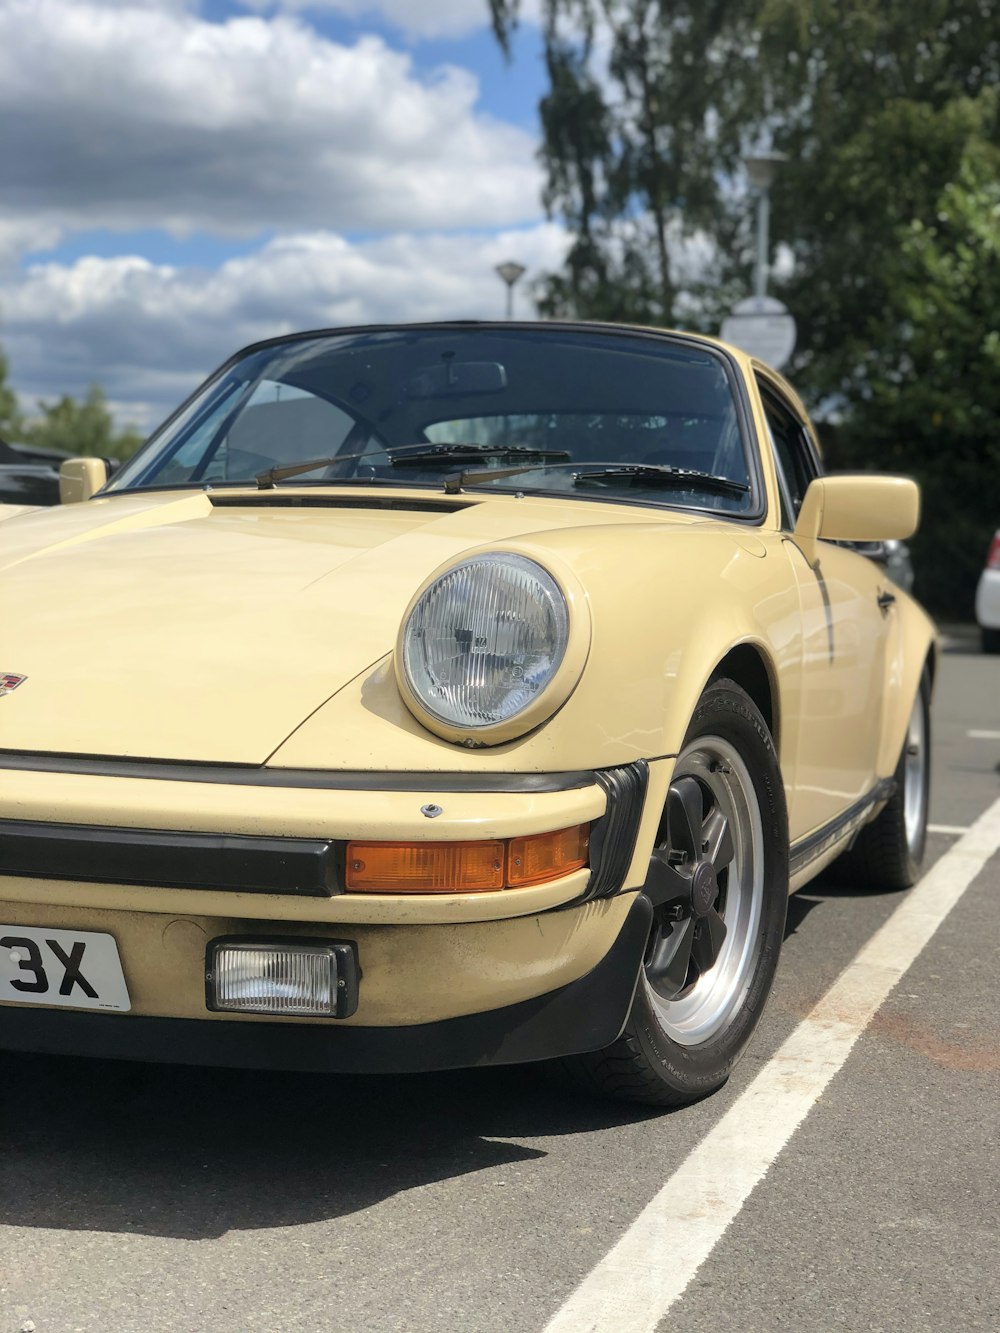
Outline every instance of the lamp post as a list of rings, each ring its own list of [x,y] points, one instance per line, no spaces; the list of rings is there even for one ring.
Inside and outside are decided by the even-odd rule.
[[[507,261],[496,266],[495,271],[504,283],[507,289],[506,300],[506,319],[511,321],[513,313],[513,290],[515,285],[527,270],[524,266],[514,261]]]
[[[756,247],[757,251],[754,273],[754,295],[759,298],[765,297],[769,268],[769,226],[770,204],[769,193],[778,169],[786,159],[785,154],[771,152],[746,157],[745,164],[751,184],[757,189],[758,195]]]
[[[780,301],[766,295],[769,269],[769,191],[779,167],[786,160],[784,154],[767,152],[744,159],[750,182],[758,191],[756,250],[752,296],[738,302],[722,324],[721,338],[780,370],[787,363],[795,349],[797,332],[794,318]]]

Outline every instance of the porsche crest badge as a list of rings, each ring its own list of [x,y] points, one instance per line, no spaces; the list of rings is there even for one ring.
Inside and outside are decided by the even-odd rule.
[[[28,677],[18,674],[0,672],[0,698],[10,693],[25,681]]]

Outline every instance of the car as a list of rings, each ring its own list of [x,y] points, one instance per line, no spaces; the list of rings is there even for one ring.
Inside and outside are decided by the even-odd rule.
[[[980,627],[983,652],[992,654],[1000,653],[1000,529],[997,529],[992,539],[977,587],[975,607],[977,621]]]
[[[59,468],[67,455],[55,451],[38,449],[20,445],[13,445],[0,438],[0,505],[39,506],[59,504]]]
[[[102,459],[66,461],[61,509],[13,514],[0,525],[0,1048],[245,1067],[394,1073],[543,1060],[585,1088],[665,1107],[696,1099],[724,1084],[761,1018],[780,956],[788,897],[832,862],[867,888],[903,889],[918,877],[927,826],[930,703],[939,647],[928,615],[873,562],[840,543],[906,540],[918,524],[919,489],[905,476],[823,475],[811,422],[785,379],[731,346],[697,335],[594,323],[447,323],[355,327],[275,338],[238,352],[180,407],[111,481]]]
[[[905,542],[894,540],[873,544],[875,549],[862,551],[879,565],[894,583],[908,593],[913,591],[915,576],[910,549]]]

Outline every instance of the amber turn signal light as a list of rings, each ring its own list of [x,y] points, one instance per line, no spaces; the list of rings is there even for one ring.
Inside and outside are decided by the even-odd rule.
[[[546,882],[581,868],[587,864],[589,833],[588,826],[582,825],[541,835],[511,839],[508,845],[506,882],[509,887],[523,887]]]
[[[348,844],[346,860],[346,883],[348,890],[393,893],[407,892],[426,893],[482,892],[503,889],[505,849],[501,841],[409,843],[393,842],[352,842]]]
[[[502,842],[498,840],[466,842],[350,842],[347,847],[345,873],[347,891],[383,893],[476,893],[541,884],[583,868],[588,860],[589,826],[581,826]]]

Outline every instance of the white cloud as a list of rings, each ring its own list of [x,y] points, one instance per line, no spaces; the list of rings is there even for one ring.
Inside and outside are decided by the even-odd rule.
[[[279,10],[294,12],[310,11],[316,13],[323,11],[332,12],[354,20],[378,18],[413,37],[461,37],[485,26],[488,21],[487,0],[434,0],[323,0],[239,0],[245,7],[260,12]]]
[[[182,0],[110,3],[103,0],[0,0],[0,175],[4,224],[71,230],[97,226],[121,230],[163,227],[178,235],[198,229],[231,236],[320,227],[358,231],[510,225],[539,217],[540,177],[531,136],[477,112],[478,83],[470,72],[447,66],[428,81],[416,76],[410,57],[370,35],[347,47],[328,40],[293,17],[244,16],[221,23],[206,22]]]
[[[490,22],[487,0],[239,0],[244,7],[260,12],[283,10],[291,12],[332,12],[357,21],[378,19],[413,38],[460,38],[488,26]],[[541,0],[521,0],[521,22],[536,22],[540,10]]]
[[[59,228],[51,222],[41,222],[37,219],[29,218],[10,219],[0,216],[0,275],[15,265],[24,255],[52,248],[58,243],[61,235]]]
[[[250,255],[232,259],[213,272],[158,266],[138,257],[84,258],[71,265],[35,264],[23,278],[0,287],[0,307],[4,314],[3,342],[10,357],[12,378],[27,406],[36,397],[83,392],[92,381],[101,382],[123,419],[151,427],[216,365],[248,342],[299,329],[379,321],[501,317],[505,290],[492,268],[498,263],[515,257],[529,269],[518,291],[519,313],[530,315],[526,289],[532,277],[562,263],[567,236],[552,223],[492,234],[400,234],[355,244],[332,232],[303,233],[274,240]]]

